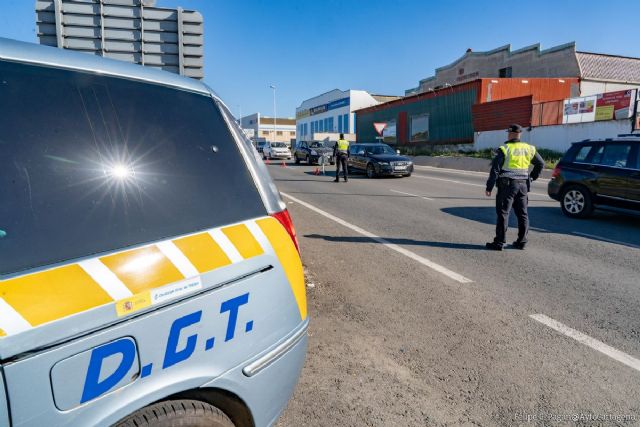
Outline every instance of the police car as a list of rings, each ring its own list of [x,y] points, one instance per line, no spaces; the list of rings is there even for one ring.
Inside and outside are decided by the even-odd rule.
[[[59,49],[0,39],[0,404],[0,425],[22,426],[161,425],[265,426],[273,423],[287,404],[299,377],[306,353],[307,310],[303,272],[291,219],[264,165],[218,96],[201,82],[158,70]]]

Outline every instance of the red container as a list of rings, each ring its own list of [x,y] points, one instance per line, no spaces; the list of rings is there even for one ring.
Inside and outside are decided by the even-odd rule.
[[[572,88],[579,84],[579,79],[575,78],[504,78],[492,79],[482,78],[481,87],[478,103],[483,103],[532,95],[533,103],[561,100],[572,96]]]
[[[532,96],[526,96],[515,98],[502,100],[486,103],[472,105],[473,128],[476,132],[506,129],[510,124],[517,123],[524,127],[531,127],[532,107]]]

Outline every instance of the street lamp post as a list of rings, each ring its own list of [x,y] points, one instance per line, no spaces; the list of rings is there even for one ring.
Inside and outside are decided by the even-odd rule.
[[[275,142],[276,136],[276,115],[277,117],[276,110],[276,89],[275,85],[270,85],[270,87],[273,91],[273,109],[274,113],[273,122],[273,133],[274,131],[272,143],[273,142]]]

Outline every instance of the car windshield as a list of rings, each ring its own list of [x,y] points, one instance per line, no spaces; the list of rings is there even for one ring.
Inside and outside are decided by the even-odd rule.
[[[310,148],[325,148],[325,146],[323,142],[314,142],[310,144]]]
[[[376,145],[372,146],[366,147],[366,151],[370,153],[375,155],[386,154],[396,154],[396,153],[390,146],[386,145]]]
[[[258,142],[258,146],[261,147],[265,146],[266,144],[266,142]]]
[[[285,143],[281,142],[276,142],[271,144],[272,147],[281,148],[285,148],[288,146]]]

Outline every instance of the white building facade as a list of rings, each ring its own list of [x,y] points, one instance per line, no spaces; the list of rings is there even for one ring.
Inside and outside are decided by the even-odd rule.
[[[279,142],[284,142],[290,145],[292,141],[296,139],[296,124],[295,119],[281,117],[274,120],[273,117],[263,116],[259,113],[255,113],[241,118],[240,123],[241,128],[245,131],[245,134],[251,133],[252,137],[249,138],[255,143],[260,141]]]
[[[391,96],[372,95],[362,90],[344,90],[335,89],[302,102],[296,110],[296,127],[297,141],[312,141],[327,138],[327,134],[333,135],[332,139],[336,139],[340,133],[349,134],[355,134],[355,116],[354,111],[398,98]]]

